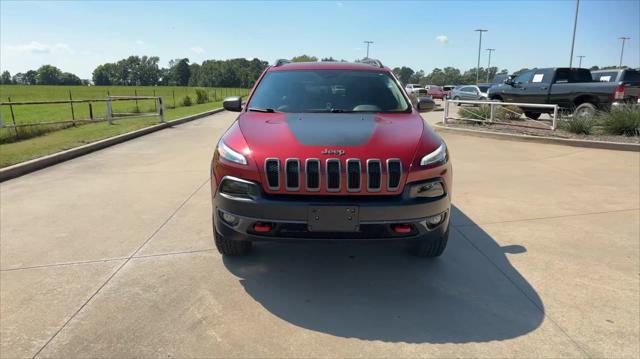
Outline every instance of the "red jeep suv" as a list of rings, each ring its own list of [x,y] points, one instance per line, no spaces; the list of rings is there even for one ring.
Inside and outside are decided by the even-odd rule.
[[[391,71],[376,60],[355,63],[335,62],[293,63],[281,59],[263,72],[244,104],[239,96],[224,99],[225,110],[240,112],[239,116],[218,142],[211,165],[214,241],[222,255],[240,255],[246,253],[254,242],[274,240],[379,240],[410,241],[417,256],[434,257],[441,255],[448,243],[452,170],[446,143],[423,121],[419,113],[433,110],[434,104],[430,98],[409,98]]]

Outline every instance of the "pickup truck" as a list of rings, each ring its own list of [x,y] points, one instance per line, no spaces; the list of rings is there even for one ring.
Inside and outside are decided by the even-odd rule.
[[[541,68],[527,71],[517,76],[510,76],[503,84],[490,88],[488,92],[489,99],[507,102],[542,104],[557,104],[564,111],[570,111],[575,116],[584,117],[593,116],[597,110],[608,110],[612,107],[625,103],[637,103],[638,86],[630,84],[626,85],[619,83],[598,82],[593,81],[591,73],[588,69],[578,68]],[[523,106],[524,113],[528,118],[536,119],[543,113],[551,112],[551,109],[529,108]]]

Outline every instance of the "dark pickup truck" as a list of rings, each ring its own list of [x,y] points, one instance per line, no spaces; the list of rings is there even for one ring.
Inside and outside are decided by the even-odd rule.
[[[591,116],[598,110],[608,110],[613,106],[625,103],[638,103],[638,86],[633,84],[593,81],[590,70],[581,68],[541,68],[527,71],[515,77],[511,76],[505,83],[491,88],[488,92],[489,99],[507,102],[542,104],[557,104],[564,111],[571,111],[576,116]],[[537,119],[541,113],[553,112],[549,109],[533,108],[524,107],[525,115],[530,118]]]

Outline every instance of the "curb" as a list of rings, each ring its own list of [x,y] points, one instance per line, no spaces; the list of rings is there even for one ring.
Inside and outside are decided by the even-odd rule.
[[[139,137],[170,127],[195,120],[218,113],[223,111],[223,107],[184,117],[156,125],[97,141],[92,143],[31,160],[0,169],[0,182],[15,178],[59,163],[102,149]]]
[[[622,151],[640,152],[640,144],[596,141],[556,138],[550,137],[512,134],[457,128],[447,127],[440,124],[431,125],[439,132],[444,132],[469,135],[479,137],[490,138],[504,140],[550,144],[589,148],[604,149]]]

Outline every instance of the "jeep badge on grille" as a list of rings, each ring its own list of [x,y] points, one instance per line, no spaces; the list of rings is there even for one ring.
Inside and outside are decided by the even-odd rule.
[[[326,155],[337,155],[341,156],[345,154],[346,153],[344,150],[336,149],[327,149],[325,148],[322,152],[321,150],[321,154]]]

